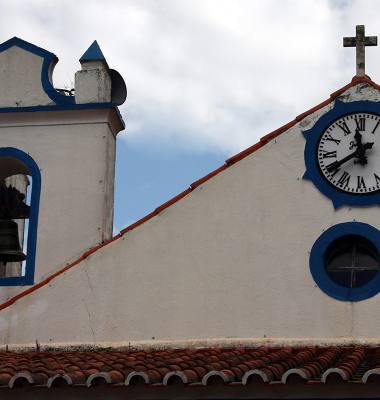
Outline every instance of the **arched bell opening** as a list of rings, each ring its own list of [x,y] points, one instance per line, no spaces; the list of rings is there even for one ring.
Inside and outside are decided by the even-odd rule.
[[[39,168],[33,159],[27,154],[17,149],[11,148],[0,148],[0,285],[4,286],[33,284],[34,278],[35,260],[37,237],[37,227],[41,180]]]
[[[30,193],[28,189],[31,179],[29,171],[28,174],[16,174],[0,179],[0,277],[22,276],[25,272],[26,246],[27,231],[30,208]]]

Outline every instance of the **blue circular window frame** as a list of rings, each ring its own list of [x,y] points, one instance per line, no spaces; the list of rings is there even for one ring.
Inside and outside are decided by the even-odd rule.
[[[25,269],[25,275],[17,277],[0,277],[0,286],[14,286],[31,285],[34,283],[35,263],[36,253],[38,220],[41,186],[41,176],[39,168],[33,158],[26,153],[18,149],[10,147],[6,147],[4,148],[0,148],[0,157],[13,157],[23,162],[28,168],[31,174],[32,179],[32,183],[30,203],[30,209],[28,233],[27,244],[27,251]]]
[[[356,288],[349,288],[343,287],[333,282],[326,273],[326,264],[325,266],[326,253],[331,243],[340,238],[347,235],[351,235],[360,236],[371,242],[379,257],[380,255],[380,231],[372,226],[361,222],[346,222],[334,226],[323,232],[315,242],[311,250],[310,257],[310,270],[313,277],[320,289],[333,298],[343,301],[361,301],[372,297],[380,292],[380,270],[377,274],[370,282],[363,286]]]

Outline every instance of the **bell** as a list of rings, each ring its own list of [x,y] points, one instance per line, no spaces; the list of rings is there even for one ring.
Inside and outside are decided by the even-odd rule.
[[[17,223],[11,220],[0,220],[0,261],[5,265],[9,262],[18,262],[26,260],[26,255],[22,251],[20,245],[18,233],[18,227]]]

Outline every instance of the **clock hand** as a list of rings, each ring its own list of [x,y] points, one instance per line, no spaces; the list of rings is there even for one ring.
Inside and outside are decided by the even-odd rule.
[[[359,164],[364,165],[368,163],[367,158],[367,156],[365,156],[366,150],[371,149],[373,145],[373,142],[367,142],[369,143],[365,143],[363,147],[362,145],[362,149],[359,149],[358,147],[359,153],[358,158],[360,159],[357,161],[355,161],[355,164]]]
[[[372,142],[368,142],[363,145],[361,145],[361,148],[357,148],[357,150],[349,155],[345,157],[341,160],[340,161],[336,161],[326,167],[327,171],[330,172],[337,169],[341,165],[355,157],[359,156],[359,161],[357,162],[363,165],[367,163],[367,157],[365,157],[366,150],[372,149],[374,143]],[[360,138],[360,142],[361,140],[361,136],[359,132]]]
[[[360,133],[358,128],[356,128],[356,131],[354,137],[357,143],[357,149],[361,150],[363,148],[362,141],[362,135]]]
[[[357,143],[357,149],[359,152],[359,161],[356,163],[359,163],[363,165],[367,163],[366,158],[368,157],[364,157],[365,153],[366,150],[372,148],[373,143],[373,141],[369,147],[369,144],[367,142],[363,147],[362,140],[362,136],[360,133],[358,128],[357,127],[355,133],[354,137]]]
[[[372,149],[374,142],[368,142],[364,144],[363,146],[364,154],[366,150]]]
[[[356,151],[345,157],[342,160],[333,162],[333,163],[326,166],[327,171],[330,172],[337,169],[339,167],[346,162],[359,155],[359,149],[356,150]]]

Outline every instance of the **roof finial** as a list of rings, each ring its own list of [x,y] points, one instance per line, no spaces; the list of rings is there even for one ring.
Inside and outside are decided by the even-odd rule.
[[[356,47],[356,77],[365,77],[365,46],[377,46],[377,36],[373,36],[365,37],[365,25],[356,25],[356,37],[343,37],[343,47]]]

